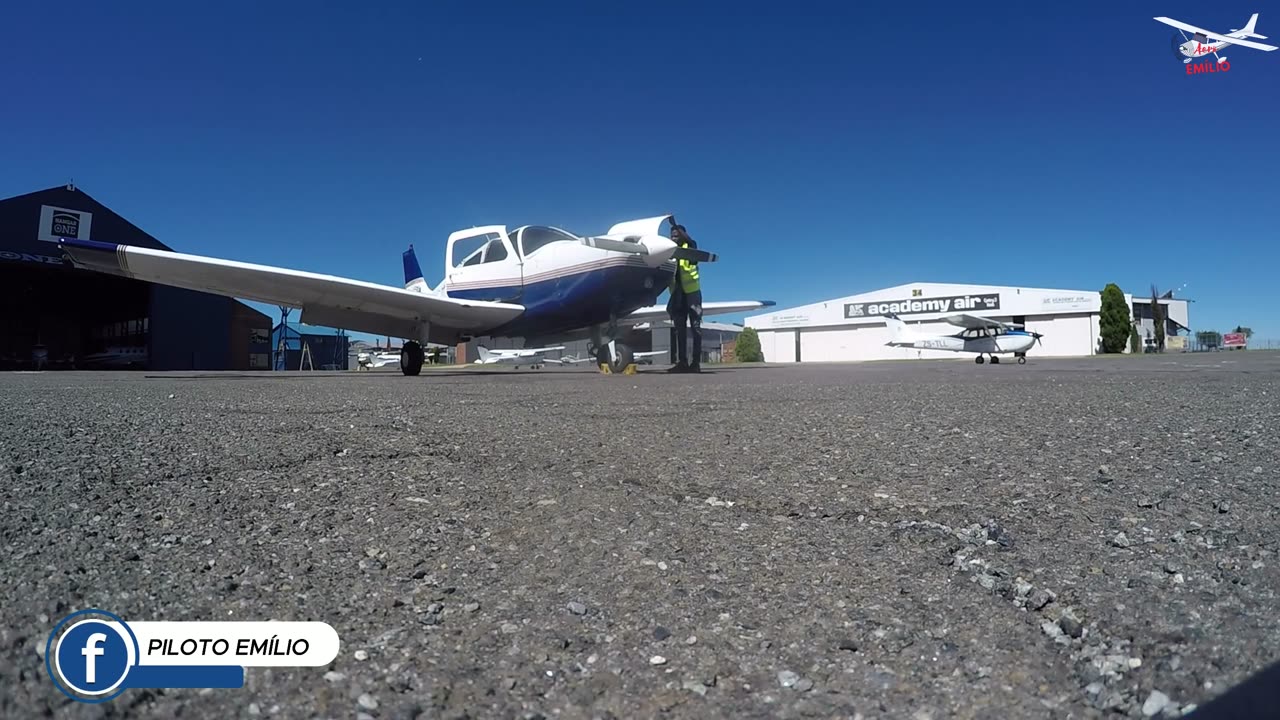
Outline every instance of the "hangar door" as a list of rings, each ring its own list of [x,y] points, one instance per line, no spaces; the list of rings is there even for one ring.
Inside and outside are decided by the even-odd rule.
[[[1092,314],[1081,313],[1070,315],[1031,317],[1025,327],[1029,331],[1042,333],[1041,343],[1029,351],[1029,355],[1054,356],[1082,356],[1094,354],[1098,340],[1097,325]]]
[[[797,330],[773,330],[760,334],[762,347],[767,362],[777,362],[784,363],[797,361],[799,339]]]
[[[832,328],[830,329],[808,329],[800,335],[799,352],[807,362],[826,362],[859,359],[854,340],[856,329],[850,328]]]
[[[915,358],[917,353],[913,351],[908,355],[904,349],[886,346],[890,338],[888,330],[884,326],[870,325],[865,326],[806,329],[802,336],[801,351],[806,361],[816,362],[864,361],[869,360]]]

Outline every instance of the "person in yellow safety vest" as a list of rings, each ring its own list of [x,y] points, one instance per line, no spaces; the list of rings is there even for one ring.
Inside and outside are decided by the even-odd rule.
[[[670,296],[667,306],[667,311],[673,323],[673,332],[677,357],[676,363],[667,371],[675,373],[700,373],[702,338],[701,324],[703,311],[703,305],[697,261],[679,259],[669,287]],[[684,226],[676,224],[674,215],[671,219],[670,239],[680,247],[696,249],[696,244],[688,234]],[[687,329],[691,330],[693,342],[692,354],[688,352],[688,334]]]

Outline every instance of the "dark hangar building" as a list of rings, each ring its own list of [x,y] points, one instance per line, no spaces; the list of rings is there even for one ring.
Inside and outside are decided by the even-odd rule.
[[[0,330],[0,370],[131,368],[154,370],[270,370],[271,321],[265,314],[230,298],[77,269],[65,259],[55,240],[60,237],[106,241],[162,250],[173,250],[74,186],[69,185],[0,200]]]

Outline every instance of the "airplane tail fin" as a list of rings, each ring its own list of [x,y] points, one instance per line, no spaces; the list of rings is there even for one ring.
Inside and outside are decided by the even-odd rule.
[[[1243,33],[1245,37],[1260,39],[1268,39],[1267,36],[1261,35],[1255,32],[1257,22],[1259,15],[1258,13],[1253,13],[1249,21],[1244,27],[1237,31]]]
[[[478,356],[477,361],[481,363],[484,363],[488,361],[492,355],[488,348],[483,345],[478,345],[476,347]]]
[[[886,325],[890,333],[890,338],[889,345],[904,344],[910,344],[913,340],[911,331],[907,327],[905,323],[895,314],[890,313],[884,316]]]
[[[423,273],[421,269],[412,245],[403,254],[403,263],[405,282],[405,289],[426,293],[433,292],[431,288],[425,281]]]

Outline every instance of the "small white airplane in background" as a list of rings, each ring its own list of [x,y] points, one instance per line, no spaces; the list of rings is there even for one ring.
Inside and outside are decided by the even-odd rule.
[[[379,368],[394,364],[397,365],[400,363],[400,352],[398,351],[376,349],[369,352],[362,352],[357,355],[357,359],[358,369],[367,370],[373,368]]]
[[[1275,51],[1278,47],[1250,41],[1245,38],[1267,39],[1268,38],[1255,32],[1256,24],[1259,14],[1255,12],[1243,29],[1232,29],[1230,33],[1224,35],[1163,16],[1155,17],[1154,20],[1179,29],[1185,42],[1176,46],[1176,51],[1186,58],[1182,62],[1186,64],[1197,58],[1213,54],[1221,64],[1228,58],[1216,54],[1229,45],[1237,45],[1265,51]],[[1195,33],[1189,39],[1184,31]],[[1210,38],[1217,42],[1209,42]]]
[[[975,363],[982,364],[984,354],[989,356],[992,364],[1000,364],[997,354],[1016,353],[1018,364],[1026,364],[1024,353],[1043,337],[1040,333],[1029,332],[1015,325],[967,314],[952,315],[942,318],[947,322],[965,329],[953,335],[922,335],[911,329],[895,314],[884,316],[892,338],[886,345],[898,347],[977,353]]]
[[[546,362],[557,362],[557,360],[545,358],[541,356],[548,352],[564,350],[565,346],[513,349],[497,349],[491,350],[481,344],[477,347],[478,357],[473,364],[512,364],[518,369],[522,364],[527,365],[532,369],[541,369]]]
[[[547,363],[563,365],[574,365],[583,363],[598,362],[598,358],[588,357],[563,356],[559,358],[543,358],[538,365],[530,365],[537,370],[541,365]],[[638,364],[652,364],[654,357],[668,354],[668,351],[645,351],[641,352],[632,352],[632,359]],[[498,352],[520,352],[518,351],[495,351],[480,347],[482,360],[486,352],[490,354]],[[542,348],[531,352],[544,351],[558,349],[563,349],[563,346],[558,348]],[[503,360],[489,360],[486,362],[503,362]],[[475,362],[480,363],[481,359]]]
[[[669,354],[669,351],[647,351],[645,352],[638,352],[632,353],[635,359],[642,364],[652,364],[655,357]]]

